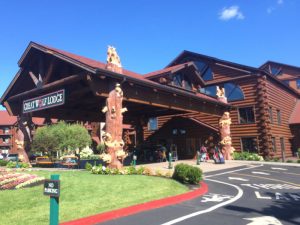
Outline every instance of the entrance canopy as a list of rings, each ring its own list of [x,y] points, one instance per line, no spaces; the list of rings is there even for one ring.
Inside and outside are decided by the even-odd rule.
[[[1,98],[1,104],[5,106],[10,115],[20,116],[26,114],[35,117],[54,118],[66,120],[93,121],[104,121],[104,114],[101,110],[110,91],[114,88],[116,83],[120,83],[124,94],[124,106],[129,110],[124,115],[124,122],[129,123],[137,118],[146,117],[144,118],[166,115],[200,112],[209,113],[215,115],[222,115],[224,111],[229,110],[230,105],[220,102],[216,99],[199,93],[165,85],[150,80],[136,73],[129,71],[123,69],[119,74],[106,69],[106,64],[70,53],[35,43],[31,42],[23,54],[18,63],[20,69]]]

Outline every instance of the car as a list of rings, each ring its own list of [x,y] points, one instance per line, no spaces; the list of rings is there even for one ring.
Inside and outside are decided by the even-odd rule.
[[[47,167],[52,167],[54,163],[51,160],[48,156],[39,156],[41,157],[36,157],[35,164],[36,166]]]
[[[7,161],[18,161],[19,157],[18,158],[18,154],[8,154],[6,158],[4,159]]]
[[[62,159],[61,166],[69,168],[74,168],[78,166],[78,157],[77,157],[73,155],[65,155],[67,156],[63,156]]]

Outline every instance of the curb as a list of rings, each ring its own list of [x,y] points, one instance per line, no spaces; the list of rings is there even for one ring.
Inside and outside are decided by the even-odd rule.
[[[178,195],[169,197],[162,199],[152,201],[123,208],[103,213],[74,220],[61,223],[61,225],[92,225],[97,223],[101,223],[107,221],[135,214],[141,212],[159,208],[179,203],[185,201],[190,200],[203,195],[208,191],[208,187],[206,183],[200,182],[201,187],[193,191]]]

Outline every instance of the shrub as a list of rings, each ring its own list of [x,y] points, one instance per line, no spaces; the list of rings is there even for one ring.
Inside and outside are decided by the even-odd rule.
[[[297,163],[300,163],[300,159],[299,160],[298,158]]]
[[[180,163],[175,166],[175,169],[172,178],[182,183],[197,184],[202,180],[202,170],[197,167],[194,167],[186,164]]]
[[[8,168],[16,168],[17,164],[17,162],[9,161],[6,166]],[[24,162],[20,162],[18,163],[19,167],[20,168],[29,168],[29,164]]]
[[[9,161],[1,160],[0,161],[0,166],[6,166],[8,162]]]
[[[101,144],[98,144],[96,148],[99,154],[103,154],[105,151],[105,145],[103,143],[99,143]]]
[[[294,161],[289,159],[289,160],[286,161],[286,163],[293,163]]]
[[[233,159],[236,160],[242,160],[257,161],[262,161],[263,159],[262,157],[255,153],[252,153],[244,151],[245,152],[234,152],[233,155]]]
[[[87,162],[85,165],[85,169],[89,171],[91,171],[93,166],[91,166],[93,165]]]

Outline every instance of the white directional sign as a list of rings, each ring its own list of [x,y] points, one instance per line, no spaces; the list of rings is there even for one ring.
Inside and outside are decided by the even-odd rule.
[[[240,184],[243,186],[252,187],[250,188],[259,189],[265,189],[270,190],[268,189],[277,190],[290,190],[288,189],[299,190],[300,188],[300,186],[298,186],[287,184]]]
[[[256,171],[252,171],[253,174],[268,175],[271,175],[268,173]]]
[[[244,218],[242,219],[253,221],[247,224],[248,225],[282,225],[282,224],[277,218],[269,216],[264,216],[260,217],[246,218]]]
[[[263,196],[257,191],[255,191],[255,194],[258,199],[273,199],[269,196]]]
[[[225,195],[219,194],[210,193],[208,194],[203,196],[203,200],[202,198],[201,202],[221,202],[225,200],[226,199],[230,199],[234,197],[229,195]]]
[[[242,178],[236,177],[228,177],[229,180],[235,180],[244,181],[248,181],[250,180]]]

